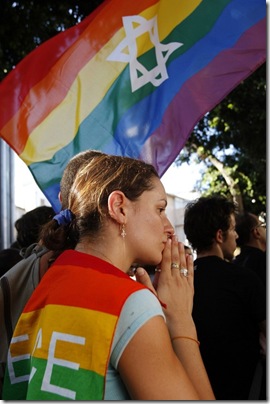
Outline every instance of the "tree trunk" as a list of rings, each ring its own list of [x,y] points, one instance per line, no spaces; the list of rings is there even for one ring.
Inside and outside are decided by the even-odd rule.
[[[242,214],[244,209],[243,206],[243,201],[241,191],[239,187],[239,186],[228,172],[228,168],[224,166],[224,164],[215,157],[211,155],[208,156],[208,157],[210,161],[222,175],[228,186],[230,192],[232,196],[233,200],[237,207],[238,213]]]
[[[219,172],[223,177],[228,187],[233,199],[234,203],[236,204],[238,213],[242,214],[244,209],[243,205],[243,201],[241,191],[238,184],[229,173],[230,169],[223,164],[223,163],[210,153],[206,153],[203,147],[197,147],[197,146],[193,144],[193,148],[195,148],[199,157],[204,160],[209,159],[209,160],[212,164]]]

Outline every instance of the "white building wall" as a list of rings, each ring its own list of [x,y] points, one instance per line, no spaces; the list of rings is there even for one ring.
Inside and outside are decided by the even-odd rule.
[[[184,228],[184,211],[185,207],[190,200],[179,197],[171,194],[167,194],[167,199],[168,203],[166,211],[169,219],[173,225],[175,229],[175,233],[177,234],[179,241],[183,242],[187,244],[186,235],[185,237]]]

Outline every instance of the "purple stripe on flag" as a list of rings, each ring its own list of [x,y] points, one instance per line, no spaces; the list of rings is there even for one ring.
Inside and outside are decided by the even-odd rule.
[[[145,143],[140,154],[140,158],[154,165],[161,177],[178,155],[185,144],[188,137],[198,122],[206,113],[212,109],[238,85],[243,80],[265,62],[266,34],[266,20],[264,19],[252,27],[242,35],[235,45],[233,49],[224,50],[211,61],[212,62],[184,83],[181,89],[174,98],[168,107],[163,117],[161,124],[152,134]],[[164,133],[169,134],[164,141]]]

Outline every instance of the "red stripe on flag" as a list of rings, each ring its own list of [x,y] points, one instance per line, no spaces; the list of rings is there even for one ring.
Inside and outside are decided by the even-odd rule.
[[[121,0],[115,1],[107,0],[79,24],[52,38],[41,45],[24,58],[18,65],[0,84],[1,99],[5,101],[0,108],[0,130],[9,122],[4,133],[0,135],[20,154],[24,148],[29,135],[34,128],[47,117],[50,112],[62,101],[75,78],[83,67],[110,39],[122,26],[122,16],[128,14],[138,14],[147,8],[158,2],[158,0],[147,0],[132,2]],[[38,84],[43,79],[39,89],[38,85],[29,104],[23,105],[25,98],[31,89]],[[22,114],[13,121],[8,122],[23,104]],[[57,67],[57,72],[52,68],[61,58],[61,62]],[[56,75],[62,76],[62,81],[55,80]],[[36,109],[33,115],[33,108]],[[20,132],[20,139],[17,137]]]
[[[119,276],[108,274],[105,275],[96,270],[92,269],[90,264],[88,268],[83,268],[72,263],[70,266],[52,266],[50,271],[46,274],[46,278],[38,286],[38,290],[34,292],[31,298],[25,307],[23,312],[26,313],[44,308],[47,305],[58,305],[78,307],[93,310],[97,310],[114,315],[120,315],[114,302],[126,300],[127,290],[134,292],[145,288],[144,286],[127,277],[119,281]],[[117,295],[112,296],[112,290],[117,290]],[[102,296],[99,294],[102,288]],[[53,281],[57,278],[57,282]]]

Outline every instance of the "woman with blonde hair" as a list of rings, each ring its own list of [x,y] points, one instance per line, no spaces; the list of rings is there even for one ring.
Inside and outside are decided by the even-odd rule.
[[[3,399],[54,400],[66,399],[83,400],[215,400],[201,357],[195,325],[192,318],[193,294],[193,258],[185,254],[184,245],[178,241],[173,228],[165,213],[167,202],[165,190],[154,167],[136,159],[98,153],[76,173],[69,195],[68,208],[60,212],[43,230],[42,238],[47,248],[57,250],[65,250],[56,260],[44,276],[28,302],[17,324],[10,347]],[[157,265],[154,289],[142,265]],[[141,265],[136,271],[136,281],[130,278],[129,271],[133,263]]]

